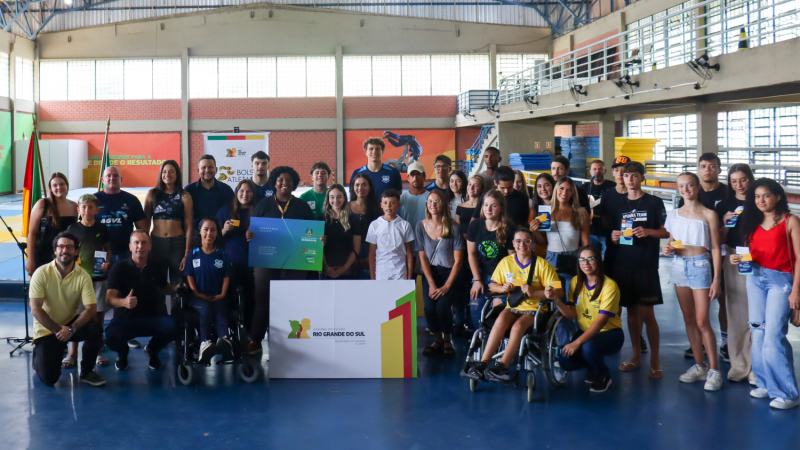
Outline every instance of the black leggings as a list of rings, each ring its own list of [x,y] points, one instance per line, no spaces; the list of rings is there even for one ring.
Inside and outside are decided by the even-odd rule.
[[[306,280],[308,271],[300,270],[270,269],[260,268],[254,268],[255,286],[255,304],[251,330],[252,335],[251,338],[253,342],[259,342],[263,340],[269,325],[270,282],[271,280]]]
[[[233,271],[232,284],[229,289],[229,297],[234,305],[238,305],[237,298],[238,292],[238,288],[242,287],[242,303],[243,309],[242,313],[244,321],[243,324],[248,331],[252,330],[252,324],[254,311],[255,295],[254,269],[245,265],[233,263],[232,266]]]
[[[454,290],[458,290],[453,288],[446,294],[436,300],[431,299],[429,293],[429,284],[425,278],[422,282],[425,315],[429,330],[434,333],[442,332],[448,334],[452,332],[453,326],[453,317],[451,309],[454,296]],[[451,272],[451,268],[436,266],[431,266],[432,275],[437,288],[441,288],[446,282]]]

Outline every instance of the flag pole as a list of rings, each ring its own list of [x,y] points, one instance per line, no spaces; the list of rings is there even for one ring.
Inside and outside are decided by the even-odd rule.
[[[106,163],[111,161],[108,161],[108,137],[110,126],[110,113],[107,119],[107,126],[105,134],[104,143],[101,158],[101,165],[99,177],[98,182],[98,191],[104,190],[102,179],[104,170],[107,168]]]
[[[45,198],[50,187],[46,185],[44,181],[43,166],[39,148],[39,142],[37,128],[37,119],[36,115],[32,115],[33,126],[32,137],[34,141],[34,147],[39,164],[39,174],[41,182],[41,186],[44,187],[43,191]],[[34,199],[37,201],[40,199]],[[35,200],[33,204],[35,206]]]

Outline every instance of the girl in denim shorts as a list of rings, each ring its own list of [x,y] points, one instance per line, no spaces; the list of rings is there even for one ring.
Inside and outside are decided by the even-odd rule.
[[[684,200],[684,207],[672,210],[667,216],[665,227],[670,234],[669,244],[663,246],[663,253],[668,256],[673,256],[672,269],[670,282],[674,284],[676,292],[684,318],[687,333],[696,363],[684,374],[679,377],[680,381],[688,383],[705,380],[704,390],[716,391],[721,388],[722,380],[719,370],[716,337],[710,322],[709,312],[711,303],[721,289],[720,273],[721,267],[721,259],[718,217],[714,211],[702,205],[698,198],[703,192],[698,176],[689,172],[680,174],[677,181],[679,193]],[[703,346],[709,355],[709,363],[705,364]]]

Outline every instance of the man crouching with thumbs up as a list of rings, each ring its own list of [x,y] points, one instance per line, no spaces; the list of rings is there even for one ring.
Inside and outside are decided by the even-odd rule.
[[[114,307],[114,316],[106,331],[106,345],[119,354],[114,367],[118,370],[126,370],[128,365],[129,340],[140,337],[152,337],[149,344],[143,349],[149,358],[149,369],[161,369],[161,363],[157,355],[168,343],[177,339],[179,330],[177,320],[165,314],[159,307],[159,294],[170,295],[176,293],[176,288],[168,282],[165,268],[155,260],[148,260],[151,249],[150,237],[145,230],[136,230],[131,234],[129,244],[131,258],[116,264],[112,267],[106,299],[107,304]]]

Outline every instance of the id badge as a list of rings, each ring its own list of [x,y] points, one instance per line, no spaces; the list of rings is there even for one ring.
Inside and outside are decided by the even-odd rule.
[[[620,231],[622,232],[622,236],[620,236],[619,244],[624,245],[633,245],[633,234],[632,230],[633,226],[633,220],[629,219],[622,219]]]
[[[95,251],[94,256],[94,262],[93,267],[92,276],[102,276],[105,274],[102,265],[106,262],[107,252],[103,251]]]
[[[540,224],[538,231],[551,231],[551,205],[540,205],[538,209],[539,213],[538,217]]]
[[[746,275],[753,275],[752,257],[750,253],[749,247],[742,247],[736,246],[736,254],[741,255],[742,259],[738,266],[738,270],[739,274]]]
[[[731,228],[735,227],[736,224],[740,215],[742,214],[743,210],[743,206],[739,206],[735,209],[734,213],[735,215],[730,219],[726,221],[725,226],[727,228]]]

